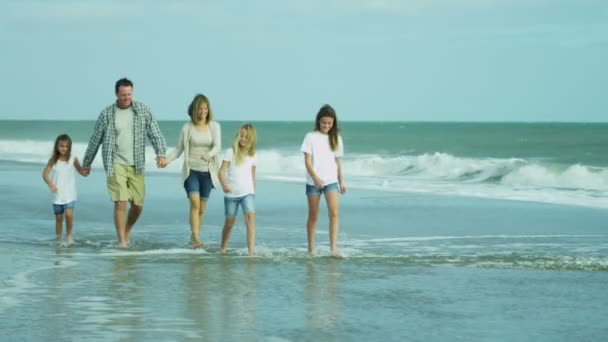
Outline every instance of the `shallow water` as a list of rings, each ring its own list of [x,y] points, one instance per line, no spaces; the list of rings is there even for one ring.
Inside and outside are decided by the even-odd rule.
[[[202,237],[206,247],[202,250],[188,249],[187,201],[174,175],[148,174],[146,209],[133,231],[133,244],[129,250],[117,250],[112,215],[112,207],[105,192],[104,174],[98,170],[87,179],[78,179],[80,197],[76,209],[75,243],[69,246],[55,243],[52,210],[37,167],[25,165],[0,167],[3,233],[0,239],[0,326],[6,340],[84,341],[145,340],[376,341],[518,341],[601,341],[608,332],[605,287],[608,282],[608,235],[605,230],[606,210],[524,202],[394,193],[354,189],[341,198],[341,228],[339,245],[344,258],[328,258],[327,219],[321,215],[317,235],[319,255],[311,258],[306,252],[305,217],[306,207],[302,184],[259,181],[257,190],[257,257],[246,257],[245,230],[239,217],[226,256],[217,253],[223,215],[221,194],[214,191],[208,205]]]

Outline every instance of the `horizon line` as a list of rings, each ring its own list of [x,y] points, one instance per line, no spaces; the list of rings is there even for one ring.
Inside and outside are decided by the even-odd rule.
[[[396,120],[392,119],[382,120],[355,120],[340,120],[341,123],[347,122],[350,123],[398,123],[396,122],[403,123],[533,123],[556,124],[591,124],[608,124],[608,121],[569,121],[547,120],[528,121],[490,120]],[[7,118],[5,119],[0,119],[0,122],[5,121],[17,121],[30,122],[34,121],[53,122],[63,122],[67,121],[78,122],[94,122],[98,119],[49,119],[45,118],[39,119],[35,118],[29,119],[19,119]],[[297,123],[314,122],[314,120],[275,120],[265,119],[249,120],[228,119],[224,120],[214,120],[220,122],[272,122]],[[189,120],[157,119],[158,122],[184,122]]]

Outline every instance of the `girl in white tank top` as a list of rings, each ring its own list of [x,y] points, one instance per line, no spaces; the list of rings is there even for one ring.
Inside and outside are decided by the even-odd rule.
[[[73,213],[75,202],[77,198],[75,175],[75,171],[84,176],[85,174],[77,158],[71,156],[72,140],[67,134],[61,134],[56,138],[52,155],[43,171],[43,178],[53,196],[53,208],[55,216],[55,224],[57,241],[61,241],[63,227],[64,215],[66,223],[66,241],[72,244]]]

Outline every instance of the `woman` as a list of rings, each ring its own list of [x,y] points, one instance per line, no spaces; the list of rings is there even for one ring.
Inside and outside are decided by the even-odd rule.
[[[221,150],[221,132],[220,125],[213,120],[213,115],[208,98],[201,94],[197,94],[188,108],[188,114],[192,120],[183,125],[176,149],[167,156],[167,164],[180,157],[184,152],[184,161],[182,169],[182,179],[190,204],[189,223],[190,221],[192,247],[196,249],[202,247],[199,237],[204,215],[206,204],[212,188],[221,186],[218,178],[219,162],[218,154]]]

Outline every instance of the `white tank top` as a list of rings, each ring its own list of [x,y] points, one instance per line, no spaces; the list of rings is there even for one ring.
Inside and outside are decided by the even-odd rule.
[[[53,204],[65,204],[76,201],[77,197],[75,176],[74,157],[72,157],[68,162],[59,160],[52,166],[52,182],[57,186],[57,191],[54,195]]]

